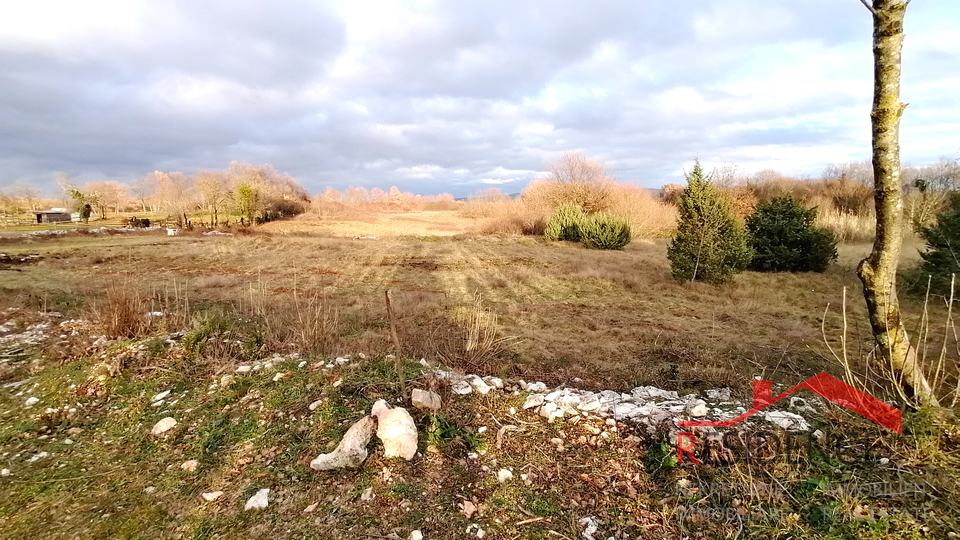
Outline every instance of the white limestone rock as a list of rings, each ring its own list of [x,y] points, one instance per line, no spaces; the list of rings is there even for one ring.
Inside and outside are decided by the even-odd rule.
[[[775,424],[788,431],[808,431],[810,427],[805,418],[797,414],[785,411],[764,411],[764,419],[769,422]]]
[[[653,386],[635,387],[630,394],[635,398],[647,400],[654,399],[679,400],[678,392],[665,390]]]
[[[816,409],[804,398],[797,396],[790,396],[790,408],[791,408],[799,412],[808,413],[817,413]]]
[[[539,382],[527,383],[526,390],[532,392],[536,392],[543,393],[548,391],[548,388],[546,384],[538,381]]]
[[[383,443],[385,457],[402,457],[408,461],[412,459],[417,452],[418,435],[416,426],[410,414],[402,407],[391,408],[384,400],[377,400],[372,409],[371,414],[377,418],[377,435]]]
[[[601,401],[606,402],[614,401],[620,399],[620,393],[612,390],[601,390],[598,395]]]
[[[562,394],[563,396],[563,391],[558,389],[552,392],[551,392],[544,396],[545,401],[552,402],[556,401]]]
[[[441,398],[438,393],[419,389],[413,389],[411,395],[411,404],[418,409],[428,411],[438,411],[441,407]]]
[[[456,394],[461,395],[467,395],[473,392],[473,388],[469,382],[465,381],[458,381],[451,386],[451,390]]]
[[[222,491],[215,491],[211,492],[206,492],[201,494],[202,499],[208,502],[212,502],[216,500],[221,497],[225,493]]]
[[[707,398],[712,402],[725,402],[731,400],[731,388],[723,388],[721,389],[709,389],[705,391]]]
[[[554,413],[558,412],[557,405],[550,402],[548,402],[543,404],[540,408],[539,412],[540,416],[551,420],[555,417]]]
[[[151,430],[151,435],[156,436],[162,435],[170,430],[177,425],[177,421],[171,417],[165,417],[156,423]]]
[[[709,409],[705,401],[698,399],[690,401],[685,405],[685,412],[692,417],[701,418],[707,416]]]
[[[491,390],[491,387],[482,379],[478,376],[474,375],[469,375],[466,380],[474,390],[478,393],[482,395],[488,394]]]
[[[246,503],[244,507],[245,511],[261,509],[268,507],[269,503],[269,498],[270,488],[265,488],[257,491]]]
[[[505,385],[503,380],[497,377],[487,376],[488,377],[483,377],[483,381],[492,388],[497,389],[503,389]]]
[[[368,455],[366,447],[376,428],[376,419],[368,416],[353,424],[347,431],[338,446],[331,452],[327,454],[322,454],[310,462],[310,467],[318,471],[342,468],[357,468],[364,462]]]
[[[674,415],[667,411],[655,407],[649,406],[644,409],[643,414],[635,418],[638,424],[645,426],[649,434],[653,434],[662,429],[665,424],[674,418]]]
[[[541,394],[531,394],[527,396],[527,397],[523,405],[523,409],[529,409],[541,406],[544,402],[544,396]]]
[[[577,406],[578,409],[585,412],[590,412],[600,410],[602,405],[600,401],[596,396],[592,396],[586,400],[581,401]]]
[[[594,536],[598,530],[599,524],[593,516],[578,519],[577,523],[585,529],[581,533],[581,534],[585,540],[595,540]]]
[[[640,409],[641,408],[631,403],[617,403],[612,408],[612,414],[615,419],[624,419],[629,418],[637,414]]]
[[[564,395],[556,400],[557,407],[565,413],[573,415],[579,414],[577,408],[581,401],[579,396],[575,395]]]

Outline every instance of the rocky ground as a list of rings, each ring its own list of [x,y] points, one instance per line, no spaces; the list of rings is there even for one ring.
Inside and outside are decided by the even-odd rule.
[[[907,417],[907,435],[893,444],[860,420],[808,395],[781,402],[741,427],[743,433],[763,433],[761,444],[796,436],[818,441],[853,430],[875,441],[861,460],[845,460],[823,453],[796,460],[719,461],[698,466],[678,463],[674,447],[678,419],[725,420],[742,414],[749,405],[725,387],[690,394],[644,385],[629,392],[595,390],[455,372],[431,359],[403,362],[401,385],[394,358],[356,354],[331,358],[304,358],[292,353],[205,364],[196,357],[197,337],[181,330],[128,341],[108,338],[89,321],[12,309],[0,315],[0,538],[246,538],[563,538],[570,539],[774,537],[855,538],[942,538],[951,534],[958,506],[951,468],[956,466],[956,431],[933,431],[927,418]],[[408,408],[417,431],[416,453],[410,460],[386,457],[385,444],[375,437],[358,468],[317,471],[308,466],[319,454],[332,452],[350,426],[369,415],[375,400]],[[413,388],[440,398],[415,408],[407,397]],[[244,342],[236,336],[216,335],[209,340]]]

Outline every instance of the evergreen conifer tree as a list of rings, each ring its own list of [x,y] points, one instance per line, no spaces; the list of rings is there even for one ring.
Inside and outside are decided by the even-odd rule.
[[[668,248],[667,255],[671,263],[672,274],[675,279],[682,281],[701,281],[718,284],[728,281],[734,274],[743,270],[752,257],[744,224],[735,215],[728,200],[705,178],[698,160],[687,177],[688,185],[682,193],[678,202],[679,212],[678,230]]]
[[[960,193],[954,191],[951,195],[951,204],[950,209],[939,214],[935,225],[918,227],[919,234],[927,244],[927,250],[920,254],[922,261],[917,271],[923,277],[920,281],[925,289],[927,283],[926,276],[931,276],[931,290],[937,293],[945,295],[949,294],[952,274],[960,274]]]
[[[775,198],[765,204],[758,205],[747,220],[747,227],[750,234],[750,242],[754,254],[750,264],[752,270],[767,272],[824,272],[832,261],[837,259],[836,238],[832,232],[815,228],[816,208],[808,209],[790,195],[786,194]]]

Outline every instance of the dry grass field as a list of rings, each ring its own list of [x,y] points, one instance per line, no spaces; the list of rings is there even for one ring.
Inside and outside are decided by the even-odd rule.
[[[55,310],[81,310],[117,284],[146,298],[168,293],[175,283],[179,294],[195,305],[211,304],[248,314],[260,309],[282,311],[322,300],[325,309],[336,316],[336,324],[327,328],[325,355],[358,352],[385,353],[391,348],[385,332],[384,290],[392,290],[405,356],[453,358],[492,374],[541,377],[557,383],[577,377],[596,385],[624,386],[642,382],[675,385],[747,387],[753,374],[794,379],[834,368],[822,341],[820,324],[826,304],[839,305],[844,285],[851,288],[850,316],[853,321],[864,320],[852,268],[869,246],[844,246],[841,261],[825,274],[744,274],[727,287],[677,283],[670,278],[664,240],[637,240],[621,252],[593,252],[574,244],[545,242],[530,238],[435,234],[441,228],[465,230],[467,223],[419,214],[392,220],[383,215],[367,230],[362,223],[353,233],[361,238],[306,235],[300,232],[209,237],[145,234],[99,237],[84,236],[4,245],[7,253],[41,254],[41,262],[4,273],[5,303],[26,303]],[[458,331],[455,314],[479,297],[484,310],[496,316],[494,332],[510,341],[481,361],[466,357],[449,336]],[[869,345],[865,327],[855,328],[857,347]],[[828,336],[837,336],[839,317],[827,317]],[[271,224],[272,228],[310,226],[309,221]],[[327,234],[349,224],[342,222],[320,229]],[[416,227],[434,234],[417,237]]]
[[[267,223],[260,228],[261,232],[285,235],[297,234],[324,235],[343,237],[399,237],[450,236],[471,232],[476,226],[475,220],[463,217],[460,212],[453,210],[442,210],[434,211],[424,210],[422,211],[360,211],[331,215],[312,213],[304,214],[294,219]]]
[[[870,246],[843,244],[839,262],[824,274],[741,274],[727,287],[673,282],[662,239],[636,239],[622,251],[604,252],[533,237],[477,234],[477,220],[455,212],[420,212],[372,216],[312,216],[227,235],[138,233],[0,239],[0,252],[31,261],[0,265],[0,334],[36,328],[81,328],[28,345],[0,345],[0,466],[15,471],[0,481],[0,538],[405,538],[415,527],[431,538],[464,538],[466,528],[482,525],[490,538],[576,538],[582,533],[576,518],[596,516],[607,538],[936,538],[950,526],[956,495],[950,486],[957,464],[955,430],[932,435],[925,417],[907,420],[910,435],[879,447],[900,466],[896,474],[928,483],[931,521],[892,514],[871,521],[835,522],[818,518],[823,511],[883,508],[904,502],[817,491],[818,482],[852,478],[888,481],[890,470],[821,462],[772,470],[794,500],[723,498],[728,509],[789,509],[783,517],[701,523],[678,517],[678,506],[706,499],[677,497],[679,482],[725,479],[740,482],[761,471],[734,467],[727,471],[661,467],[663,444],[640,445],[623,424],[542,423],[522,410],[523,396],[451,398],[439,415],[415,414],[423,433],[424,455],[409,463],[384,458],[377,445],[362,470],[317,474],[304,466],[316,453],[329,450],[376,398],[400,402],[384,292],[390,290],[405,377],[415,386],[429,385],[417,362],[421,358],[473,373],[598,389],[624,390],[647,383],[684,392],[727,386],[748,402],[751,382],[757,376],[791,385],[821,371],[840,373],[823,340],[821,326],[835,347],[843,331],[838,307],[848,286],[849,354],[861,358],[871,347],[854,267]],[[239,365],[276,358],[278,372],[254,374],[220,388],[221,378]],[[279,492],[276,506],[260,515],[242,511],[243,501],[263,486]],[[825,414],[821,429],[872,431],[855,418],[837,412]],[[145,434],[166,413],[184,421],[166,440]],[[490,471],[506,465],[529,475],[530,483],[500,484]],[[311,367],[348,354],[355,360],[341,372],[316,371]],[[904,297],[910,325],[918,324],[922,298]],[[150,396],[171,389],[178,401],[153,408]],[[218,503],[201,502],[200,493],[216,489],[226,493]],[[36,409],[24,408],[25,391],[42,399]],[[568,441],[564,451],[548,450],[551,439]],[[197,472],[180,469],[188,459],[200,460]],[[464,500],[481,508],[476,516],[466,516]],[[905,266],[916,259],[916,245],[905,250]],[[104,376],[102,388],[89,388],[97,373]],[[504,435],[507,423],[524,434]],[[943,309],[930,308],[935,321]]]

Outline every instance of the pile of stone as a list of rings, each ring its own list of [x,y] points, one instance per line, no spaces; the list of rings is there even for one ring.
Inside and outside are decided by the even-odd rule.
[[[378,400],[372,407],[371,414],[354,423],[348,430],[339,444],[332,452],[318,456],[310,463],[310,467],[319,471],[343,468],[357,468],[365,461],[368,455],[366,448],[375,431],[377,436],[383,443],[385,457],[401,457],[408,461],[412,459],[417,452],[418,435],[417,428],[410,414],[403,407],[391,407],[383,400]]]
[[[544,382],[506,381],[496,377],[483,377],[473,374],[459,374],[438,369],[435,373],[437,377],[448,382],[453,393],[459,395],[475,393],[483,395],[499,390],[528,393],[522,408],[535,412],[548,421],[571,417],[590,415],[614,420],[634,425],[650,434],[674,431],[678,420],[723,421],[734,419],[748,411],[740,401],[733,399],[730,388],[706,389],[703,396],[693,393],[680,396],[678,392],[651,386],[637,387],[626,393],[609,390],[596,392],[570,387],[559,387],[551,390]],[[806,431],[811,428],[803,416],[789,411],[770,408],[750,418],[751,422],[764,421],[792,431]],[[790,408],[801,411],[814,412],[813,408],[802,398],[794,397],[789,400]]]

